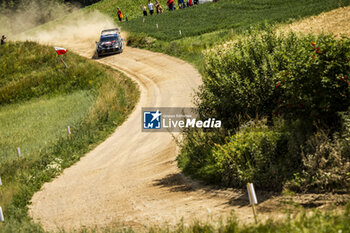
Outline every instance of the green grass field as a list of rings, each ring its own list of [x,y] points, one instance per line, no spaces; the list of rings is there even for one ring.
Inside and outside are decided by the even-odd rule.
[[[283,23],[287,23],[334,9],[343,6],[349,6],[350,0],[312,0],[308,1],[294,0],[290,1],[278,0],[265,0],[261,1],[253,0],[221,0],[216,3],[208,3],[191,8],[169,12],[151,17],[147,17],[144,24],[141,18],[137,18],[121,24],[122,28],[129,32],[128,40],[128,44],[133,47],[145,48],[150,50],[164,53],[181,58],[193,64],[202,72],[203,60],[202,51],[212,48],[216,45],[221,44],[238,37],[247,29],[254,27],[263,28],[267,25]],[[106,0],[90,7],[98,9]],[[116,17],[107,11],[102,11],[112,16],[116,21]],[[155,28],[157,23],[160,29]],[[181,29],[182,35],[178,34]]]
[[[33,194],[40,189],[43,183],[47,182],[62,172],[66,168],[78,161],[82,156],[101,142],[123,122],[134,107],[139,97],[139,92],[135,83],[120,73],[107,67],[69,52],[64,56],[70,68],[66,68],[58,59],[55,50],[51,47],[39,45],[33,42],[11,42],[0,48],[0,175],[3,184],[0,188],[0,205],[3,209],[6,220],[0,227],[0,232],[42,232],[41,227],[33,223],[27,214],[27,206]],[[72,134],[70,141],[67,136],[67,125],[71,127]],[[16,148],[20,147],[22,156],[18,160]]]
[[[264,23],[278,23],[318,14],[324,11],[329,11],[343,5],[348,5],[350,2],[349,0],[311,0],[307,1],[297,0],[288,1],[282,0],[221,0],[216,3],[209,3],[164,14],[146,18],[145,23],[140,19],[134,19],[128,22],[123,23],[121,27],[130,32],[144,33],[159,40],[170,41],[184,37],[188,37],[200,35],[210,32],[232,28],[238,33],[248,29],[253,26],[257,26]],[[158,22],[159,29],[155,28]],[[179,30],[183,31],[181,36]]]
[[[88,91],[77,91],[68,95],[62,95],[51,98],[37,98],[27,102],[8,105],[0,108],[0,161],[5,161],[17,159],[17,155],[16,148],[20,146],[22,157],[32,157],[37,155],[39,151],[46,147],[53,145],[58,139],[67,135],[67,126],[71,126],[75,125],[84,118],[93,104],[94,100],[93,96],[89,95]]]
[[[131,0],[133,1],[125,0],[103,0],[101,1],[96,3],[85,8],[83,9],[90,10],[97,10],[112,17],[117,21],[118,20],[117,13],[117,9],[119,6],[125,17],[129,20],[141,17],[143,14],[141,10],[141,6],[147,4],[148,0]],[[164,11],[165,12],[167,11],[166,0],[159,0]],[[154,1],[151,2],[154,3]]]

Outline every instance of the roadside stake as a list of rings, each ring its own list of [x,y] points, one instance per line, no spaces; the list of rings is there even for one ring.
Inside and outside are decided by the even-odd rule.
[[[20,149],[21,148],[17,147],[17,152],[19,160],[21,158],[21,154]]]
[[[70,126],[67,126],[68,136],[69,141],[71,138],[71,131]]]
[[[253,213],[254,215],[255,223],[257,223],[257,215],[255,207],[256,204],[258,204],[257,199],[254,188],[253,183],[248,183],[247,186],[249,200],[250,204],[252,207]]]
[[[156,28],[158,29],[158,24],[156,24]]]
[[[143,18],[143,24],[145,22],[145,18]]]
[[[179,31],[180,37],[182,35],[182,31],[180,29]]]
[[[0,207],[0,222],[4,222],[4,218],[1,206]]]
[[[2,186],[2,181],[0,176],[0,186]]]

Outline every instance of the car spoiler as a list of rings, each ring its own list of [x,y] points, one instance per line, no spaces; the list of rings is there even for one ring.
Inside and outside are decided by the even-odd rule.
[[[120,29],[118,28],[113,28],[115,29],[110,29],[102,30],[101,35],[116,34],[120,34]]]

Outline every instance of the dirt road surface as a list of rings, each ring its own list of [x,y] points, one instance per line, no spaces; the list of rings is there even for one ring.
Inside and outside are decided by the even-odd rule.
[[[55,230],[59,228],[67,230],[77,229],[83,226],[88,227],[98,227],[118,224],[139,229],[151,226],[160,226],[164,225],[175,226],[182,218],[185,224],[198,220],[204,221],[227,216],[233,209],[239,220],[246,223],[253,222],[253,215],[248,203],[247,194],[243,191],[219,190],[193,182],[180,173],[175,160],[178,152],[178,148],[174,141],[173,135],[169,133],[147,133],[141,132],[141,107],[192,107],[192,97],[195,91],[201,83],[201,77],[197,70],[184,61],[162,54],[127,47],[122,54],[104,57],[95,61],[111,66],[122,71],[138,83],[141,91],[140,101],[131,115],[109,138],[51,182],[46,184],[32,198],[29,213],[36,222],[40,222],[46,230]],[[73,22],[50,25],[45,29],[21,38],[35,40],[45,44],[65,47],[89,59],[94,55],[95,41],[102,29],[114,27],[112,21],[99,13],[90,13],[89,17],[81,17]],[[275,219],[278,213],[276,209],[281,200],[268,197],[267,200],[257,207],[260,215],[266,217],[273,213]],[[261,202],[267,198],[257,195]],[[312,203],[315,197],[310,196],[309,199]]]
[[[201,83],[201,77],[197,70],[185,62],[166,55],[127,47],[122,54],[104,57],[97,61],[115,68],[125,73],[139,84],[141,95],[140,101],[134,111],[123,125],[119,127],[108,139],[82,158],[78,163],[67,169],[57,178],[43,186],[42,190],[33,196],[29,212],[35,221],[39,221],[46,230],[54,230],[58,228],[69,230],[83,226],[104,226],[118,222],[122,225],[137,227],[168,224],[174,225],[184,218],[185,222],[190,222],[195,219],[205,220],[211,216],[216,218],[231,211],[232,207],[229,203],[232,196],[230,192],[210,191],[185,179],[178,169],[175,161],[178,149],[174,141],[173,136],[169,133],[147,133],[141,132],[141,107],[192,107],[192,98],[195,91]],[[92,23],[86,22],[64,27],[48,32],[41,32],[37,35],[31,35],[31,39],[38,40],[43,43],[65,47],[89,58],[93,55],[95,46],[94,42],[98,37],[101,29],[111,27],[107,19],[99,24],[99,19],[90,19]],[[251,216],[250,209],[245,207],[244,211],[248,211]]]

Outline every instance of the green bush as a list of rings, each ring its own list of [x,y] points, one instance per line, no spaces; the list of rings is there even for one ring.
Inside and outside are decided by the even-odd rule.
[[[275,115],[279,115],[286,119],[294,120],[299,119],[307,120],[311,122],[316,120],[328,126],[338,124],[337,112],[347,110],[350,105],[349,93],[350,89],[348,78],[350,74],[350,41],[347,37],[338,40],[332,36],[323,35],[316,37],[311,35],[299,36],[293,33],[276,35],[273,31],[269,30],[261,33],[252,32],[242,39],[240,39],[228,48],[220,48],[215,52],[206,54],[206,75],[204,79],[204,87],[199,95],[201,101],[200,106],[202,113],[221,119],[227,128],[236,128],[240,122],[250,118],[255,118],[259,116],[265,116],[270,119]]]
[[[228,138],[228,142],[223,145],[216,145],[213,149],[212,153],[215,163],[214,170],[221,178],[221,183],[228,186],[239,187],[243,187],[249,182],[253,182],[257,187],[261,187],[273,189],[279,189],[283,180],[283,174],[280,173],[283,168],[284,160],[288,158],[279,152],[284,145],[286,144],[282,134],[274,131],[265,126],[261,125],[259,126],[250,126],[247,128],[240,130],[234,135]]]
[[[248,182],[252,182],[259,187],[277,191],[285,187],[301,192],[309,191],[316,192],[343,192],[350,189],[349,175],[350,153],[350,127],[348,111],[350,104],[349,96],[350,92],[350,39],[346,38],[337,39],[329,35],[298,35],[294,33],[283,35],[268,29],[263,32],[250,31],[245,36],[234,43],[205,54],[206,60],[204,83],[197,97],[199,112],[203,119],[212,117],[222,120],[223,126],[220,135],[214,132],[207,138],[201,130],[187,132],[179,160],[179,164],[185,172],[210,182],[233,187],[242,187]],[[265,126],[260,124],[244,127],[253,119],[266,118]]]
[[[349,147],[349,137],[341,137],[338,135],[329,136],[328,133],[322,130],[319,130],[308,139],[301,150],[302,168],[299,172],[294,172],[294,178],[286,183],[285,188],[299,192],[305,191],[321,193],[322,192],[340,192],[342,193],[349,192],[350,188],[350,153],[348,153]]]

